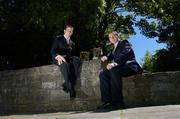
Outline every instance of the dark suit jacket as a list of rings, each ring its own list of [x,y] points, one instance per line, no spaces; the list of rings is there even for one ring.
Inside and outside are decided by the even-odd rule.
[[[126,40],[122,40],[124,41],[119,41],[115,50],[115,51],[112,50],[108,53],[107,58],[108,56],[108,61],[112,62],[112,61],[118,64],[119,67],[126,65],[136,72],[137,73],[142,73],[143,71],[139,64],[136,62],[135,57],[134,51],[132,49],[130,43]]]
[[[67,44],[67,42],[64,36],[62,35],[58,35],[60,36],[56,36],[52,44],[51,52],[52,58],[53,63],[57,64],[57,60],[55,60],[55,58],[57,55],[61,55],[65,58],[67,62],[70,62],[71,60],[71,58],[74,52],[75,48],[75,44],[71,39],[69,44]]]

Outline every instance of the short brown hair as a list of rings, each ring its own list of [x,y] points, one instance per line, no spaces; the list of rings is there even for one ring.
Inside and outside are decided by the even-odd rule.
[[[110,32],[116,36],[118,36],[118,33],[115,31]]]
[[[65,25],[64,29],[71,28],[75,28],[71,25],[67,24],[68,25]]]

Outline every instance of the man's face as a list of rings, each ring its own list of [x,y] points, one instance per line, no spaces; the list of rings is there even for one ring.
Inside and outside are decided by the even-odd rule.
[[[107,36],[109,37],[109,41],[113,44],[115,44],[118,40],[117,36],[112,33],[111,33]]]
[[[72,37],[71,36],[73,33],[73,28],[69,27],[67,27],[64,31],[64,35],[68,37]]]

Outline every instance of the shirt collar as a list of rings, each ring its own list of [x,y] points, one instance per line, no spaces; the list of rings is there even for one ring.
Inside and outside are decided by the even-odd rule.
[[[114,45],[115,49],[116,48],[119,42],[119,39]]]
[[[66,40],[67,44],[70,44],[71,41],[70,40],[72,39],[68,38],[67,39],[64,35],[64,37]]]
[[[64,34],[64,38],[67,40],[70,40],[70,38],[66,38]]]

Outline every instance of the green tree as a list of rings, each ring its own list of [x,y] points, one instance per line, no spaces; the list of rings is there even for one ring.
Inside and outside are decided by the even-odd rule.
[[[180,70],[180,57],[179,59],[175,58],[177,57],[176,50],[172,49],[160,49],[162,50],[158,50],[154,56],[153,54],[153,59],[156,59],[153,62],[153,71],[173,71]]]
[[[133,17],[135,16],[129,15],[126,17],[122,16],[122,14],[116,12],[119,4],[119,0],[61,0],[11,0],[0,0],[0,36],[2,40],[1,56],[5,61],[10,60],[14,62],[21,67],[26,66],[24,65],[30,66],[46,64],[50,61],[50,57],[49,53],[51,41],[53,36],[59,34],[63,34],[63,26],[66,24],[72,24],[75,28],[73,39],[75,39],[78,48],[78,52],[85,50],[89,50],[95,47],[102,47],[106,50],[107,42],[107,35],[106,37],[108,31],[116,30],[121,34],[121,38],[126,38],[135,33],[133,27]],[[27,62],[22,65],[22,58],[24,49],[27,53],[24,58]],[[6,53],[2,50],[10,46],[6,51]],[[10,56],[6,55],[10,53]],[[15,54],[13,56],[12,52]]]
[[[145,55],[142,61],[142,66],[144,70],[150,71],[154,71],[153,68],[153,62],[154,64],[153,59],[153,55],[150,54],[150,52],[146,51]]]
[[[156,63],[154,64],[159,65],[155,67],[162,67],[163,65],[167,67],[168,68],[156,68],[156,71],[172,70],[179,70],[180,66],[178,62],[180,62],[179,58],[180,56],[180,29],[180,22],[179,24],[180,18],[180,11],[179,7],[180,5],[180,1],[176,0],[135,0],[137,1],[131,0],[127,0],[123,1],[124,5],[124,9],[134,13],[134,14],[138,16],[142,16],[141,20],[137,21],[136,20],[136,25],[139,27],[144,35],[151,38],[156,37],[160,38],[157,41],[160,43],[166,43],[167,45],[167,50],[158,51],[156,55],[157,59]],[[166,59],[168,57],[169,57],[169,62],[173,62],[171,66],[171,69],[170,67],[166,65]],[[156,20],[153,22],[148,22],[148,18],[149,19],[152,18]],[[166,55],[167,57],[165,57],[162,57],[163,54],[167,54]]]
[[[71,1],[63,0],[29,0],[25,1],[21,0],[0,0],[0,25],[1,51],[0,49],[1,55],[0,59],[4,59],[2,62],[12,62],[19,67],[34,66],[39,65],[46,64],[50,63],[50,49],[53,36],[59,34],[63,34],[63,26],[66,24],[71,24],[75,27],[75,31],[73,36],[78,47],[78,51],[87,50],[94,47],[97,36],[96,37],[98,22],[97,18],[98,14],[103,14],[106,2],[103,0],[90,0],[92,1],[86,0],[69,0]],[[27,52],[25,56],[23,52],[25,50]],[[23,65],[23,61],[27,61],[24,63]],[[20,57],[24,56],[23,58]]]
[[[105,12],[101,12],[98,14],[97,21],[98,19],[97,26],[97,31],[96,29],[97,35],[96,42],[93,44],[98,44],[98,46],[102,47],[104,50],[106,52],[109,46],[108,40],[107,36],[108,32],[113,31],[117,31],[119,34],[120,39],[124,40],[125,39],[130,38],[128,37],[135,34],[135,32],[133,28],[133,23],[134,25],[133,19],[134,21],[134,15],[130,14],[131,15],[124,16],[123,13],[126,10],[122,9],[122,8],[120,4],[120,0],[104,0],[104,2],[105,6],[103,10]]]

